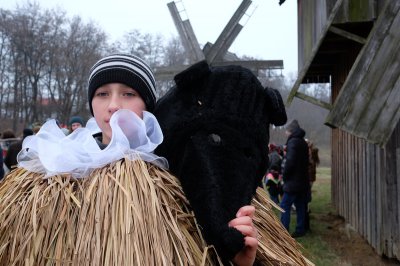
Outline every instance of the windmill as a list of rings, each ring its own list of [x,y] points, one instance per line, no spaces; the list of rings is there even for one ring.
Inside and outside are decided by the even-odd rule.
[[[283,70],[283,60],[241,60],[234,54],[229,52],[228,50],[244,26],[240,25],[240,21],[247,11],[252,2],[251,0],[243,0],[217,39],[214,44],[208,42],[201,50],[201,48],[190,22],[189,19],[182,19],[181,14],[185,12],[185,9],[178,10],[176,3],[183,5],[182,0],[178,1],[173,1],[167,4],[182,43],[188,57],[189,65],[205,59],[209,64],[214,66],[231,65],[240,65],[251,70],[257,75],[258,75],[259,70]],[[188,65],[177,65],[179,66],[157,67],[155,69],[155,73],[157,80],[171,80],[173,76],[187,68]]]

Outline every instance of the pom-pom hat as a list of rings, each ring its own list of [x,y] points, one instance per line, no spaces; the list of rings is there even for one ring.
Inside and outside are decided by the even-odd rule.
[[[126,54],[114,54],[103,58],[93,65],[90,71],[88,90],[88,97],[90,110],[93,115],[92,104],[92,100],[97,89],[102,86],[109,83],[122,83],[134,89],[139,93],[146,105],[146,110],[152,112],[154,108],[156,100],[155,91],[155,78],[148,64],[141,59],[135,56]]]

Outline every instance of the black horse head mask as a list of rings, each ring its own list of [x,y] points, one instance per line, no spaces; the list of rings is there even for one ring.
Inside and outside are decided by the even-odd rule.
[[[268,166],[269,124],[284,125],[287,119],[281,96],[277,90],[263,87],[255,75],[249,70],[239,66],[211,67],[204,61],[196,64],[175,76],[176,85],[163,97],[158,101],[154,113],[159,121],[164,134],[164,142],[157,148],[156,153],[168,159],[171,172],[179,178],[185,193],[203,230],[204,236],[207,242],[214,245],[222,258],[230,259],[245,246],[243,235],[235,229],[228,227],[228,222],[233,218],[240,207],[249,204]]]

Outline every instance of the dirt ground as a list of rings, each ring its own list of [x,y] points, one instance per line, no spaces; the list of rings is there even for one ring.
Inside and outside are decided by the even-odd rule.
[[[330,246],[340,258],[338,265],[351,266],[359,265],[366,266],[377,266],[396,265],[400,265],[400,262],[396,260],[385,259],[376,254],[373,249],[358,233],[354,231],[352,227],[345,223],[344,219],[334,214],[330,213],[326,215],[322,215],[318,217],[314,217],[315,221],[321,220],[328,224],[327,229],[329,230],[324,230],[325,233],[321,236],[323,240],[327,242]]]

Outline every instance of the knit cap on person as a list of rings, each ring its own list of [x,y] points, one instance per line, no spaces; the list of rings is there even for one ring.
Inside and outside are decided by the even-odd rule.
[[[68,125],[71,126],[73,125],[71,124],[77,123],[81,124],[83,126],[84,124],[83,119],[81,117],[77,116],[72,116],[69,121]]]
[[[146,110],[152,112],[154,108],[156,100],[155,91],[155,78],[148,64],[147,64],[141,59],[135,56],[126,54],[114,54],[103,58],[93,65],[90,71],[88,89],[88,97],[90,110],[93,116],[92,104],[92,100],[97,89],[102,86],[109,83],[121,83],[136,90],[139,93],[146,105]]]
[[[285,128],[286,128],[287,131],[292,133],[298,129],[300,128],[298,121],[295,119],[293,120],[287,124]]]
[[[33,130],[29,128],[24,128],[23,131],[23,138],[24,138],[28,136],[30,136],[34,134]]]

